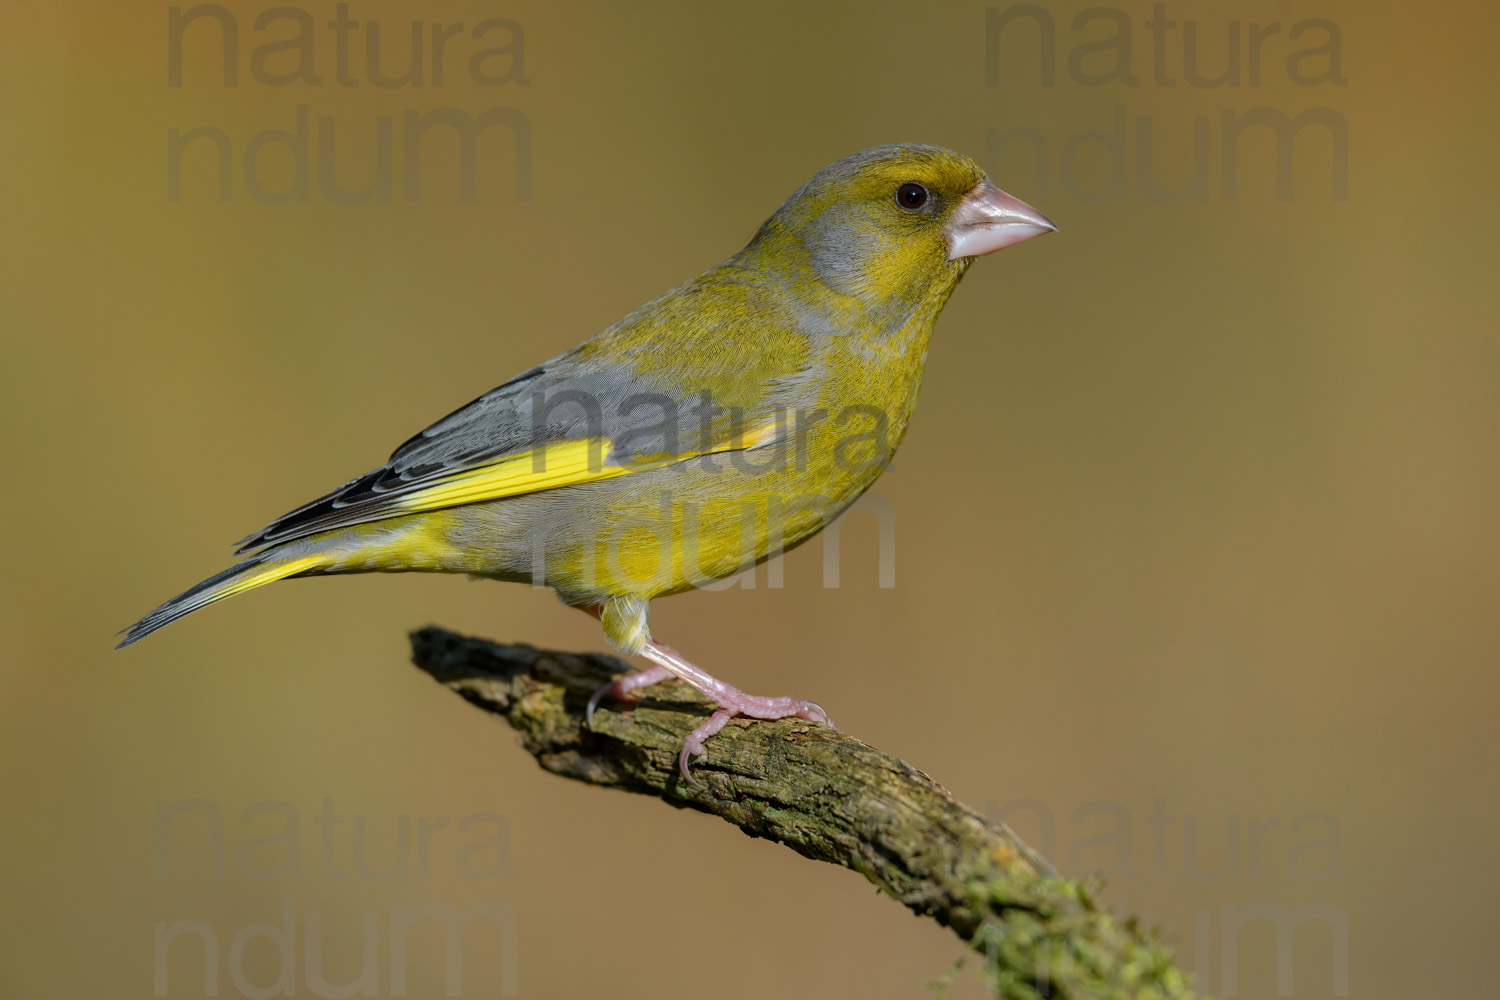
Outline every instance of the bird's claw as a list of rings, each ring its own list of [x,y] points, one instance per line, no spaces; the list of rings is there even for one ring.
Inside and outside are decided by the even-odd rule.
[[[597,688],[589,699],[586,710],[586,725],[591,732],[595,731],[594,720],[595,711],[599,703],[605,695],[611,692],[614,687],[614,681]]]
[[[826,711],[819,703],[808,700],[803,703],[810,709],[816,711],[817,715],[815,718],[807,715],[799,716],[809,720],[819,722],[831,729],[837,730],[838,726],[828,715]]]
[[[731,718],[741,715],[764,719],[795,717],[825,725],[833,729],[838,729],[821,705],[814,702],[787,698],[765,698],[747,695],[735,690],[732,697],[724,699],[729,704],[719,704],[710,718],[693,730],[685,739],[679,755],[679,770],[686,783],[697,790],[703,790],[707,787],[692,775],[690,767],[691,757],[704,754],[707,740],[721,731]]]

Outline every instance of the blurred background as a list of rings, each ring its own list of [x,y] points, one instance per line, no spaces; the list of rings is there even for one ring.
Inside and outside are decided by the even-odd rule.
[[[1206,992],[1245,997],[1481,996],[1500,919],[1495,738],[1500,397],[1495,279],[1496,12],[1346,2],[1088,5],[560,3],[230,3],[193,16],[163,4],[10,0],[4,16],[4,411],[8,434],[0,730],[5,898],[0,920],[0,992],[7,996],[334,996],[337,984],[372,984],[374,995],[441,995],[446,961],[441,930],[418,924],[398,957],[392,929],[423,904],[490,907],[464,934],[462,995],[579,996],[918,996],[961,952],[953,936],[876,895],[862,879],[656,801],[588,788],[542,773],[502,727],[409,665],[406,632],[428,623],[561,649],[603,649],[598,627],[539,589],[410,574],[286,582],[212,608],[118,654],[112,633],[230,561],[228,542],[371,467],[427,423],[736,250],[794,187],[833,159],[879,142],[924,141],[959,149],[1058,222],[1062,232],[978,262],[938,323],[919,410],[895,465],[874,489],[896,509],[895,588],[878,587],[876,519],[856,513],[844,527],[841,587],[824,589],[818,540],[785,558],[784,584],[678,596],[653,608],[656,634],[749,691],[819,698],[852,734],[909,760],[1079,874],[1104,872],[1109,902],[1157,923]],[[498,110],[470,150],[420,116]],[[286,952],[255,926],[287,924]],[[953,996],[983,995],[962,975]]]

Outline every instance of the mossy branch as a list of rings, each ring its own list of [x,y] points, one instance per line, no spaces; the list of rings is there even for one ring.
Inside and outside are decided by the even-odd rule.
[[[698,693],[672,681],[648,689],[649,696],[627,706],[605,700],[590,732],[583,720],[589,694],[630,667],[611,655],[563,653],[473,639],[430,626],[411,635],[415,663],[471,703],[504,718],[544,769],[579,781],[648,795],[718,816],[750,835],[782,843],[806,857],[855,869],[892,898],[950,928],[985,959],[984,976],[993,991],[1007,998],[1192,998],[1187,980],[1147,929],[1098,905],[1093,887],[1064,877],[1009,829],[958,802],[923,772],[838,730],[795,719],[732,722],[694,762],[694,776],[707,787],[694,790],[677,772],[677,753],[684,737],[708,712]]]

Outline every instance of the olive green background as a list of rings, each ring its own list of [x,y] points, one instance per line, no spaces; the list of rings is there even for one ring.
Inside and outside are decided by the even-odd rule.
[[[226,89],[213,25],[188,29],[181,87],[168,86],[166,4],[9,2],[3,20],[4,502],[0,994],[16,997],[153,995],[154,925],[201,920],[219,937],[219,996],[234,996],[229,943],[246,926],[321,913],[328,979],[357,976],[364,914],[378,921],[380,996],[389,995],[389,907],[498,901],[514,910],[519,996],[915,996],[959,954],[952,936],[875,895],[863,880],[655,801],[587,789],[542,773],[502,728],[408,665],[405,631],[429,623],[567,649],[602,649],[598,627],[541,590],[416,575],[285,582],[205,611],[124,652],[111,652],[113,631],[229,562],[228,542],[370,467],[413,431],[734,251],[795,186],[836,157],[884,141],[938,142],[982,159],[1000,185],[1050,214],[1062,232],[977,262],[940,319],[916,420],[893,468],[875,487],[896,509],[896,588],[877,587],[875,519],[861,513],[844,528],[842,587],[823,589],[818,540],[785,559],[785,585],[680,596],[655,607],[656,634],[750,691],[817,698],[856,736],[907,758],[979,809],[1034,798],[1012,823],[1071,871],[1112,870],[1106,899],[1159,923],[1191,968],[1197,940],[1209,991],[1226,991],[1223,929],[1264,905],[1316,907],[1291,938],[1292,996],[1333,997],[1344,921],[1350,997],[1478,996],[1494,991],[1487,958],[1500,927],[1495,735],[1500,397],[1495,283],[1496,11],[1339,2],[1170,6],[1169,88],[1153,81],[1149,4],[1126,6],[1138,85],[1075,80],[1067,53],[1113,29],[1069,26],[1084,4],[1056,5],[1056,81],[1041,82],[1035,29],[1020,21],[1002,33],[988,86],[984,4],[356,3],[350,17],[381,23],[392,68],[411,20],[511,19],[523,28],[525,84],[476,85],[462,61],[487,44],[456,36],[443,86],[387,88],[335,84],[330,3],[312,3],[321,87],[257,83],[249,54],[291,27],[252,28],[262,6],[238,3],[240,82]],[[395,198],[339,205],[319,193],[315,136],[309,200],[266,206],[247,192],[239,158],[256,132],[294,127],[298,105],[337,124],[340,183],[362,187],[374,176],[376,118],[393,119]],[[451,139],[433,136],[418,200],[402,200],[402,114],[443,108],[520,110],[532,129],[530,200],[516,201],[513,140],[499,128],[479,140],[478,197],[460,201]],[[1311,127],[1296,138],[1293,199],[1278,202],[1271,132],[1245,133],[1235,201],[1222,197],[1221,112],[1323,107],[1348,122],[1347,200],[1335,200],[1328,133]],[[1182,21],[1196,21],[1205,73],[1223,67],[1230,20],[1283,25],[1264,45],[1259,86],[1197,88],[1182,80]],[[1136,119],[1153,128],[1156,182],[1178,188],[1190,177],[1195,116],[1208,127],[1209,199],[1164,205],[1138,189]],[[168,130],[218,127],[234,144],[232,199],[219,203],[208,143],[189,147],[179,202],[168,200]],[[156,803],[203,798],[225,818],[226,876],[212,879],[207,824],[189,815],[172,825],[162,877],[153,869]],[[1286,34],[1303,17],[1337,23],[1345,84],[1297,85],[1285,60],[1327,33]],[[1118,104],[1130,123],[1123,197],[1098,203],[1112,166],[1098,143],[1077,151],[1071,194],[1059,162],[1069,136],[1110,127]],[[1235,934],[1239,997],[1277,996],[1276,934],[1261,920]],[[500,931],[478,923],[466,933],[464,996],[500,995]],[[486,812],[507,819],[509,850],[469,854],[469,870],[508,867],[515,877],[466,878],[455,851],[488,835],[456,824]],[[430,927],[413,936],[409,995],[441,995],[442,940]],[[390,867],[404,815],[413,839],[409,877],[379,882],[353,873],[356,816],[373,866]],[[201,946],[188,936],[172,943],[167,996],[202,995]],[[1021,144],[989,153],[988,133],[1034,127],[1051,144],[1046,193]],[[286,863],[282,813],[241,814],[268,801],[292,811],[306,878],[250,876]],[[240,957],[251,983],[274,980],[278,955],[261,939]],[[424,877],[415,867],[415,826],[443,817]],[[328,868],[317,816],[328,797],[342,816]],[[286,151],[265,150],[266,186],[290,182]],[[296,995],[313,996],[298,940]],[[1154,844],[1156,801],[1176,818]]]

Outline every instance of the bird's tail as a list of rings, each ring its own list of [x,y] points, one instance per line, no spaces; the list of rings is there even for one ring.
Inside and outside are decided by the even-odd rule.
[[[115,648],[127,646],[191,612],[230,596],[319,567],[326,561],[322,555],[305,555],[298,557],[279,556],[275,551],[253,556],[206,580],[166,602],[126,630],[125,638]]]

